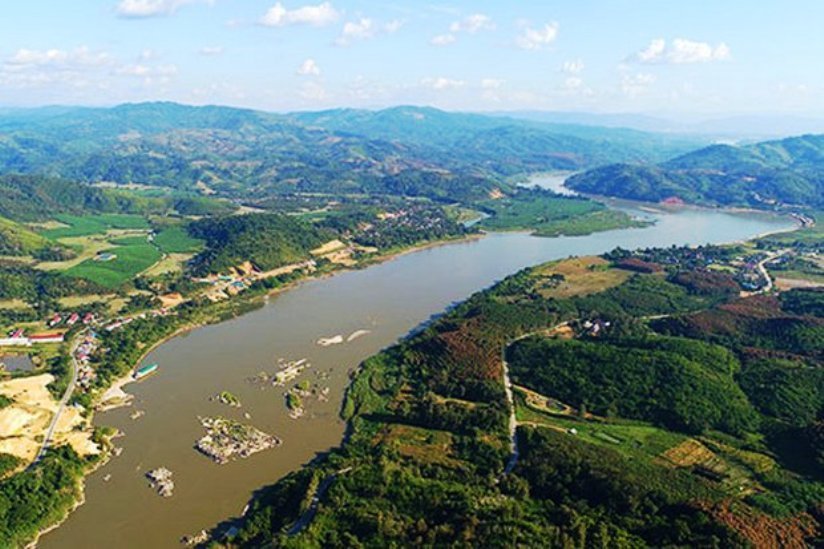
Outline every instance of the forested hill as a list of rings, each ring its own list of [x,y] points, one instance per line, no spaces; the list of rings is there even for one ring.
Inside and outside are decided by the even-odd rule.
[[[630,252],[620,249],[599,258],[573,258],[526,269],[473,296],[415,334],[363,362],[348,391],[342,414],[350,423],[344,444],[258,493],[237,528],[214,530],[224,547],[406,547],[819,547],[822,541],[824,486],[824,371],[820,343],[824,330],[824,293],[810,289],[738,298],[740,287],[732,274],[744,247],[672,248]],[[512,453],[511,424],[515,423],[517,455]],[[504,388],[507,375],[512,381],[512,397]]]
[[[224,272],[249,260],[256,268],[266,271],[286,264],[308,259],[310,250],[319,246],[335,235],[286,215],[254,213],[245,215],[224,217],[220,219],[206,219],[193,223],[189,228],[191,235],[207,242],[207,248],[193,260],[193,271],[204,274]]]
[[[727,145],[712,145],[656,165],[616,164],[600,167],[572,177],[567,182],[568,186],[582,192],[632,199],[658,201],[674,197],[689,202],[718,205],[741,205],[761,207],[779,204],[801,205],[817,207],[824,205],[824,135],[807,135],[739,147]]]
[[[220,194],[233,196],[264,192],[394,192],[393,186],[410,186],[422,196],[438,196],[437,189],[458,178],[470,181],[480,199],[507,174],[556,169],[581,169],[612,162],[655,162],[697,146],[694,141],[626,130],[611,130],[569,125],[552,125],[487,116],[451,113],[430,109],[407,107],[377,111],[333,111],[284,115],[225,107],[193,107],[170,103],[145,103],[106,108],[53,108],[5,111],[0,117],[0,173],[21,172],[53,175],[86,182],[140,183],[188,189],[204,184]],[[420,179],[425,176],[435,179],[420,187]]]

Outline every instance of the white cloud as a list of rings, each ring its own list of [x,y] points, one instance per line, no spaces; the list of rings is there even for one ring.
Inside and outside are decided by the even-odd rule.
[[[487,90],[498,89],[502,87],[505,81],[501,79],[489,78],[485,78],[481,80],[481,87]]]
[[[300,66],[296,71],[298,75],[305,76],[318,76],[321,74],[321,70],[313,58],[307,58]]]
[[[444,77],[429,77],[421,79],[421,84],[425,86],[439,91],[460,88],[464,86],[465,82],[462,80],[452,79]]]
[[[176,65],[161,65],[153,66],[137,63],[139,64],[126,65],[119,67],[115,70],[115,74],[130,76],[148,78],[146,77],[167,78],[174,76],[178,73],[178,69]]]
[[[433,37],[430,41],[430,45],[441,46],[445,46],[453,43],[456,41],[456,37],[452,34],[440,34],[442,35],[437,35]]]
[[[375,35],[376,30],[373,20],[369,18],[363,17],[358,20],[346,22],[343,27],[341,35],[337,39],[336,43],[340,45],[348,45],[354,40],[363,40],[371,38]]]
[[[284,7],[281,2],[278,2],[268,10],[261,19],[260,23],[265,26],[276,27],[295,25],[325,26],[337,21],[340,15],[338,11],[329,2],[325,2],[315,5],[307,5],[290,10]]]
[[[630,97],[634,97],[646,91],[656,80],[654,75],[647,73],[637,73],[633,74],[627,74],[622,77],[621,88],[624,94]]]
[[[674,39],[669,46],[664,38],[658,38],[652,40],[647,47],[637,53],[634,59],[643,64],[686,64],[728,60],[731,55],[730,48],[722,42],[714,46],[708,43],[679,38]]]
[[[6,60],[6,65],[17,68],[22,69],[38,66],[46,66],[68,68],[95,67],[111,64],[114,59],[106,52],[92,52],[87,46],[82,46],[70,51],[58,49],[36,50],[20,48],[13,56]]]
[[[221,46],[204,46],[197,52],[201,55],[206,56],[215,56],[222,55],[225,49]]]
[[[430,44],[436,46],[444,46],[452,44],[457,41],[457,34],[464,32],[471,34],[484,30],[493,30],[497,27],[494,22],[488,15],[477,13],[468,16],[460,20],[454,21],[449,28],[449,32],[437,35],[430,39]]]
[[[565,74],[574,75],[580,74],[584,68],[584,62],[580,59],[576,59],[574,60],[569,60],[564,62],[561,68],[561,72]]]
[[[477,13],[468,16],[461,20],[453,22],[450,26],[449,31],[452,33],[464,32],[473,33],[483,30],[494,30],[496,26],[494,22],[488,15]]]
[[[357,40],[368,40],[380,33],[390,34],[396,32],[403,26],[404,22],[401,20],[393,20],[381,25],[370,18],[362,17],[355,21],[349,21],[344,24],[341,34],[336,40],[336,44],[342,46],[346,46]]]
[[[198,0],[121,0],[116,7],[116,11],[119,16],[129,18],[143,18],[172,15],[182,6],[193,3]]]
[[[523,31],[516,39],[516,45],[522,49],[533,50],[539,50],[552,44],[558,36],[559,26],[557,22],[546,23],[542,28],[537,29],[526,26]]]

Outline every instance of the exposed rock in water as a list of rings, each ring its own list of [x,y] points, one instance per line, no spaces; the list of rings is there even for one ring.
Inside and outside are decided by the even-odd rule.
[[[206,530],[202,530],[196,534],[185,536],[181,538],[181,542],[185,545],[190,546],[195,546],[200,545],[206,543],[209,539],[209,535]]]
[[[346,342],[349,343],[361,337],[370,333],[372,333],[368,330],[361,329],[354,332],[347,337]]]
[[[141,410],[135,410],[130,414],[130,418],[133,420],[139,419],[141,417],[145,415],[145,411]]]
[[[172,479],[172,472],[164,467],[160,467],[146,473],[146,476],[149,480],[150,484],[157,492],[161,497],[171,497],[174,489],[174,483]]]
[[[195,445],[198,450],[219,464],[224,464],[237,457],[245,458],[253,454],[281,444],[281,439],[263,432],[253,427],[222,417],[199,417],[201,424],[206,430],[207,434],[198,440]]]
[[[241,407],[241,403],[238,397],[232,393],[228,391],[222,391],[217,395],[213,399],[219,402],[228,406],[235,407]]]
[[[331,337],[322,337],[318,339],[316,343],[321,346],[327,347],[327,346],[340,344],[345,341],[343,335],[339,334]]]

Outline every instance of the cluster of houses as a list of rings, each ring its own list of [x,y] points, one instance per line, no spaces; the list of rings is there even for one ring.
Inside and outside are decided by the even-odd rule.
[[[166,316],[171,313],[165,308],[159,308],[132,316],[128,316],[119,318],[113,322],[103,327],[103,329],[108,332],[112,332],[129,324],[136,320],[141,320],[149,317],[154,318]]]
[[[96,374],[90,363],[90,357],[97,349],[99,345],[98,335],[93,331],[89,331],[74,352],[74,357],[78,367],[78,383],[83,389],[88,389],[96,378]]]
[[[585,334],[591,337],[599,337],[605,330],[611,326],[611,321],[604,321],[600,319],[596,319],[591,321],[587,320],[582,323],[582,325]]]
[[[24,328],[13,329],[6,338],[0,338],[0,346],[20,346],[29,347],[35,344],[52,343],[59,343],[64,341],[64,334],[57,332],[26,335]]]
[[[24,328],[15,328],[9,332],[5,338],[0,338],[0,346],[18,346],[29,347],[36,344],[57,343],[61,343],[66,339],[63,331],[57,331],[27,335]],[[88,325],[94,322],[95,318],[94,314],[88,312],[82,315],[76,312],[61,314],[56,312],[46,323],[49,328],[71,327],[79,322]]]
[[[211,286],[204,295],[213,302],[220,301],[236,295],[247,289],[256,281],[288,274],[303,269],[313,271],[317,265],[316,261],[311,259],[301,262],[287,265],[268,271],[261,271],[249,262],[231,268],[228,274],[214,274],[200,278],[192,278],[193,282],[207,284]]]
[[[81,315],[75,311],[64,315],[56,312],[48,322],[48,326],[51,328],[57,327],[62,324],[69,327],[74,325],[81,320]],[[82,316],[82,322],[84,325],[88,325],[95,321],[94,313],[88,312]]]

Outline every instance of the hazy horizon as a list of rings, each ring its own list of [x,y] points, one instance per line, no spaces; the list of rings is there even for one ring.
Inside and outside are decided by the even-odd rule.
[[[110,106],[127,102],[166,100],[189,104],[217,104],[279,112],[345,107],[378,109],[396,105],[423,105],[460,112],[507,112],[544,111],[582,114],[650,116],[688,122],[765,112],[782,117],[824,117],[824,76],[804,69],[817,63],[824,41],[814,27],[824,13],[824,5],[810,1],[797,3],[791,12],[777,2],[670,5],[629,0],[582,4],[509,4],[460,1],[414,7],[357,0],[323,1],[319,0],[230,2],[226,0],[105,0],[59,5],[38,0],[7,6],[0,28],[5,39],[0,51],[0,106],[29,107],[52,105]]]

